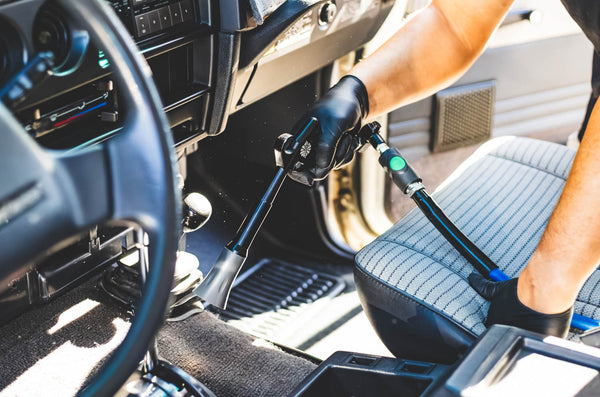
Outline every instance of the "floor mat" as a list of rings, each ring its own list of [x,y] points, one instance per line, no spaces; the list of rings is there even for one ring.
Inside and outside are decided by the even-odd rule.
[[[29,311],[0,327],[0,394],[10,396],[72,396],[98,368],[98,364],[119,345],[129,329],[128,315],[113,305],[104,304],[108,299],[95,285],[95,281],[87,283],[47,304],[40,306]]]
[[[276,397],[288,395],[309,373],[316,369],[316,365],[302,358],[290,355],[279,350],[269,343],[252,337],[222,322],[209,313],[205,312],[181,322],[169,323],[161,330],[158,340],[159,354],[171,362],[199,379],[219,397],[271,396]]]
[[[303,328],[314,316],[328,305],[330,300],[344,290],[346,284],[340,277],[274,259],[264,259],[239,277],[231,293],[226,311],[222,313],[221,318],[233,326],[253,335],[290,346],[296,345],[307,336]]]
[[[128,316],[120,306],[116,306],[96,285],[95,279],[45,305],[33,309],[0,327],[0,396],[48,397],[73,395],[98,368],[98,364],[119,345],[129,328]],[[305,359],[290,355],[261,340],[252,337],[222,322],[209,313],[202,313],[182,322],[166,324],[160,332],[158,340],[159,355],[185,370],[203,382],[219,396],[279,396],[286,395],[317,366]]]

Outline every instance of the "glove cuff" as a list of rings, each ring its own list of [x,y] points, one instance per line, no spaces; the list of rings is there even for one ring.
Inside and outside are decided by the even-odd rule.
[[[351,90],[355,95],[358,100],[360,106],[362,119],[366,118],[369,112],[369,102],[368,93],[366,87],[362,81],[358,77],[351,75],[347,75],[342,77],[337,84],[337,86],[344,86],[344,88]]]
[[[517,326],[524,329],[540,333],[546,335],[550,335],[564,338],[568,335],[570,322],[573,312],[573,306],[562,313],[548,314],[538,312],[524,305],[519,299],[517,293],[518,277],[495,284],[499,288],[491,299],[491,302],[486,323],[488,327],[494,324],[501,324]]]

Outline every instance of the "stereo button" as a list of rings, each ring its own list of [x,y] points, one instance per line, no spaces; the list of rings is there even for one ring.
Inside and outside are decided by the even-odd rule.
[[[159,15],[158,10],[154,10],[154,11],[147,13],[149,22],[150,29],[150,33],[155,33],[161,31],[161,23]]]
[[[189,21],[194,19],[194,15],[193,8],[191,1],[192,0],[184,0],[180,2],[180,3],[183,19],[184,22]]]
[[[161,25],[163,29],[166,29],[172,26],[171,16],[170,12],[169,7],[163,7],[157,10],[161,21]]]
[[[179,3],[176,3],[169,5],[170,13],[171,11],[172,23],[173,25],[178,24],[183,22],[183,17],[181,11],[180,5]]]
[[[136,26],[138,37],[142,37],[147,35],[150,34],[150,28],[148,16],[147,14],[144,14],[136,16]]]

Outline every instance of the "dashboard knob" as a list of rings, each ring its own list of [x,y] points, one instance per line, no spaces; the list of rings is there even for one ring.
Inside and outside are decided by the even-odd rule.
[[[35,49],[39,52],[53,52],[56,67],[53,70],[53,75],[62,76],[70,74],[78,68],[82,62],[90,40],[88,32],[84,30],[75,28],[72,21],[67,21],[64,16],[64,12],[57,6],[53,4],[46,4],[40,10],[36,17],[34,26],[33,35]]]
[[[33,38],[35,47],[38,52],[52,52],[55,58],[56,65],[58,65],[64,62],[68,55],[70,38],[68,26],[56,7],[46,6],[41,9],[36,18],[33,34]]]
[[[320,10],[319,17],[319,23],[323,25],[327,25],[333,21],[337,13],[337,8],[336,4],[332,1],[329,1],[323,5]]]

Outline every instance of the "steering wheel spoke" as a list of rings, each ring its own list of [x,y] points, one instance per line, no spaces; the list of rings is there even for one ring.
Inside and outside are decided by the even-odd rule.
[[[164,164],[155,160],[163,155],[161,147],[146,136],[159,134],[150,117],[137,117],[128,121],[125,127],[117,136],[102,144],[78,151],[54,154],[60,171],[57,176],[59,184],[65,192],[72,215],[72,224],[78,228],[85,228],[109,220],[137,223],[147,232],[153,231],[159,222],[157,218],[164,214],[156,211],[164,205],[161,195],[168,187],[164,186],[164,174],[171,171]]]
[[[123,130],[115,137],[106,143],[106,156],[109,162],[112,211],[112,218],[134,222],[140,226],[148,233],[154,232],[165,214],[159,210],[164,207],[164,190],[175,189],[175,186],[165,186],[165,173],[172,173],[172,169],[167,169],[164,163],[155,160],[171,154],[163,152],[163,148],[154,141],[146,138],[150,135],[155,135],[160,133],[152,122],[152,118],[138,114],[127,122]]]
[[[0,104],[0,118],[3,122],[2,141],[3,154],[0,158],[0,253],[0,291],[7,286],[1,282],[7,281],[6,276],[15,276],[13,272],[65,238],[72,236],[83,223],[82,212],[69,198],[76,197],[74,184],[70,182],[59,159],[51,152],[43,149],[32,139],[4,105]]]
[[[110,160],[106,154],[104,144],[81,151],[55,154],[55,160],[60,171],[57,176],[57,183],[61,185],[65,192],[65,201],[70,205],[73,228],[80,229],[88,228],[111,218],[112,194],[109,183]]]
[[[0,117],[6,122],[3,143],[6,153],[0,160],[0,240],[3,254],[0,264],[0,274],[11,271],[11,264],[20,265],[33,259],[32,254],[42,252],[68,237],[73,236],[107,220],[131,222],[138,224],[149,234],[155,233],[163,213],[158,211],[164,205],[160,193],[167,189],[164,185],[164,172],[169,172],[162,163],[153,160],[161,157],[160,146],[144,137],[144,133],[155,135],[159,133],[148,117],[139,117],[131,121],[119,136],[103,144],[81,150],[68,152],[43,149],[25,133],[22,127],[4,106],[0,104]],[[21,247],[23,241],[28,241],[31,249],[24,251]]]

